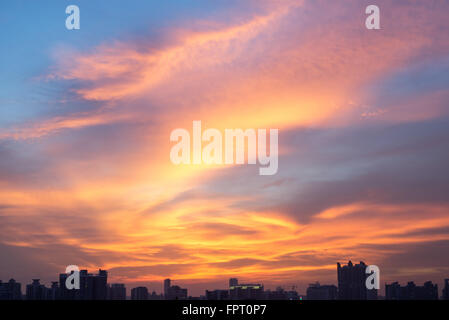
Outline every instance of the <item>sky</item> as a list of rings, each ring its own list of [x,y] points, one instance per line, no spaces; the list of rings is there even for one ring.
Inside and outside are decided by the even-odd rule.
[[[381,30],[367,30],[365,9],[372,1],[287,0],[205,1],[6,1],[0,2],[0,280],[14,278],[25,284],[38,277],[48,284],[71,263],[92,271],[101,268],[109,270],[110,282],[126,283],[128,287],[144,285],[160,293],[163,279],[170,278],[196,296],[208,289],[226,288],[230,276],[246,282],[263,282],[267,288],[296,286],[304,293],[308,283],[336,284],[336,262],[363,261],[380,267],[382,283],[432,280],[440,285],[449,275],[449,107],[449,5],[448,1],[373,1],[380,7]],[[255,165],[174,165],[170,160],[170,132],[179,127],[191,131],[193,120],[200,120],[204,128],[252,128],[279,129],[279,167],[276,175],[260,176]],[[65,8],[73,3],[80,7],[80,30],[65,29]]]

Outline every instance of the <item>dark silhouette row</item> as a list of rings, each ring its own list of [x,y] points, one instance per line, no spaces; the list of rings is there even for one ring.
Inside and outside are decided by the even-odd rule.
[[[135,300],[265,300],[374,300],[379,299],[376,289],[368,290],[365,284],[367,276],[365,272],[366,266],[363,262],[354,265],[350,260],[346,266],[337,265],[338,287],[334,285],[322,285],[318,282],[309,285],[306,296],[299,295],[294,286],[291,290],[285,290],[279,286],[276,290],[265,290],[263,284],[248,283],[244,284],[239,283],[237,278],[230,278],[228,289],[206,290],[205,295],[194,297],[188,295],[188,290],[172,284],[170,279],[164,279],[164,292],[160,294],[154,292],[150,293],[146,287],[137,287],[132,289],[130,299]],[[0,300],[127,300],[126,285],[118,283],[107,284],[108,271],[100,269],[98,274],[92,274],[85,270],[80,270],[80,289],[72,290],[67,289],[65,284],[68,274],[62,273],[59,277],[59,282],[53,282],[49,288],[40,283],[40,279],[33,279],[31,284],[27,284],[25,295],[22,295],[21,284],[12,279],[4,283],[0,280]],[[398,282],[385,285],[385,300],[438,300],[438,286],[429,281],[422,286],[418,286],[411,282],[402,287]],[[449,301],[449,279],[446,278],[441,298]]]

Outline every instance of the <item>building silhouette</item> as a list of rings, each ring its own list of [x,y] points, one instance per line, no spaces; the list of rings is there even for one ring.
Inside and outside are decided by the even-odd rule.
[[[297,286],[292,286],[290,292],[279,287],[274,290],[264,290],[263,284],[257,283],[240,284],[237,278],[229,278],[229,289],[205,290],[205,294],[198,297],[188,296],[188,290],[172,284],[170,279],[164,279],[164,293],[158,294],[154,291],[150,294],[146,287],[136,287],[131,290],[131,300],[138,300],[265,300],[299,300],[305,298],[309,300],[356,300],[377,299],[377,290],[367,290],[366,285],[366,280],[369,275],[365,272],[367,265],[363,262],[354,265],[350,260],[346,266],[342,266],[337,262],[338,286],[332,285],[322,285],[318,282],[309,285],[306,296],[301,296],[294,290]],[[98,274],[92,274],[85,270],[79,271],[80,281],[80,288],[70,290],[66,288],[66,280],[70,274],[63,273],[59,275],[59,281],[53,282],[48,289],[39,279],[32,279],[32,283],[26,285],[25,295],[22,297],[21,284],[12,279],[7,282],[0,281],[0,300],[20,300],[24,298],[31,300],[127,300],[125,284],[115,283],[107,285],[108,271],[99,269]],[[385,285],[385,300],[439,300],[438,286],[430,281],[425,282],[422,286],[418,286],[412,280],[402,287],[398,282]],[[449,279],[444,279],[444,285],[441,298],[449,301]]]
[[[251,299],[266,300],[299,300],[299,296],[297,291],[293,290],[287,291],[280,287],[276,288],[276,290],[264,290],[263,284],[239,284],[237,278],[231,278],[229,281],[229,289],[227,290],[222,289],[212,290],[205,290],[205,296],[202,296],[198,299],[215,300],[247,300]]]
[[[277,287],[275,291],[267,290],[264,293],[264,299],[269,300],[299,300],[299,296],[297,292],[297,291],[292,290],[288,291],[285,290],[281,287]]]
[[[27,285],[26,288],[26,299],[29,300],[48,300],[49,296],[50,290],[40,283],[40,279],[32,279],[32,283]]]
[[[142,287],[137,287],[132,289],[131,292],[131,300],[148,300],[149,298],[149,296],[148,289],[145,287],[140,286]]]
[[[229,291],[227,290],[211,290],[213,291],[206,290],[206,295],[205,293],[206,300],[229,300]]]
[[[290,291],[286,291],[287,299],[288,300],[298,300],[302,299],[296,290],[288,290]]]
[[[165,279],[164,282],[164,296],[166,297],[169,293],[171,285],[171,280],[169,279]]]
[[[307,290],[307,300],[336,300],[338,297],[338,291],[336,286],[334,285],[322,285],[321,286],[319,282],[317,282],[313,284],[310,284]]]
[[[237,286],[238,284],[238,279],[236,278],[230,278],[229,281],[229,287]]]
[[[338,287],[338,299],[343,300],[373,300],[377,299],[377,289],[368,290],[366,286],[366,279],[368,275],[366,273],[366,269],[367,265],[362,261],[358,264],[353,264],[350,260],[346,266],[342,266],[337,262]]]
[[[48,290],[48,299],[51,300],[60,300],[61,298],[61,292],[59,286],[59,282],[55,281],[57,282],[52,282],[52,284],[50,288]]]
[[[80,270],[80,290],[71,290],[67,289],[66,284],[66,280],[69,275],[65,273],[61,273],[59,277],[60,297],[64,300],[107,300],[107,271],[99,269],[98,275],[91,274],[86,270]]]
[[[423,286],[416,286],[414,282],[408,282],[406,286],[402,286],[397,282],[390,284],[385,284],[386,300],[438,300],[438,289],[437,284],[434,284],[430,281],[425,282]]]
[[[187,299],[188,294],[187,293],[187,289],[179,287],[180,286],[172,286],[171,284],[171,280],[169,279],[165,279],[164,282],[164,296],[166,300],[183,300]]]
[[[148,297],[149,300],[162,300],[164,299],[164,295],[162,294],[157,294],[154,290]]]
[[[229,291],[229,295],[231,300],[261,300],[265,298],[264,292],[264,288],[262,284],[239,284],[237,278],[231,278],[229,282],[230,284]],[[233,284],[231,287],[231,283]]]
[[[93,294],[94,300],[102,300],[106,299],[107,295],[107,272],[106,270],[102,270],[100,269],[98,273],[98,275],[95,275],[89,276],[93,278]]]
[[[107,296],[108,300],[126,300],[126,288],[124,284],[117,283],[113,283],[115,284],[108,285],[107,290]]]
[[[444,285],[442,299],[445,300],[449,300],[449,279],[445,279],[444,281]]]
[[[0,280],[0,300],[22,300],[21,284],[17,282],[13,279],[10,279],[8,282],[4,283]]]

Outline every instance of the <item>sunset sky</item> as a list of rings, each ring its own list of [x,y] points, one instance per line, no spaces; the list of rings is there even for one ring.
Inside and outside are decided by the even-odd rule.
[[[308,283],[336,284],[336,262],[361,261],[381,267],[381,283],[434,280],[440,285],[449,274],[449,1],[415,1],[245,0],[145,1],[127,0],[19,1],[5,0],[0,5],[0,279],[4,281],[12,277],[26,284],[36,277],[48,284],[71,263],[92,271],[101,267],[110,271],[110,282],[124,282],[129,288],[138,284],[160,292],[163,279],[168,277],[197,295],[208,289],[226,288],[228,277],[263,283],[268,287],[299,285],[298,291],[304,293]],[[258,165],[174,165],[170,160],[170,132],[177,127],[192,130],[193,120],[201,120],[203,128],[279,128],[279,168],[276,175],[260,176]],[[381,9],[381,30],[365,29],[365,7],[376,3]],[[76,3],[81,10],[81,30],[67,30],[65,7]]]

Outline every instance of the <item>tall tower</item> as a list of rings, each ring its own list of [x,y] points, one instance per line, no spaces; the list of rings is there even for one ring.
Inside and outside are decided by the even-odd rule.
[[[445,279],[444,281],[443,298],[445,300],[449,300],[449,279]]]
[[[361,261],[360,264],[353,264],[350,260],[346,266],[342,266],[337,262],[338,285],[338,298],[341,300],[368,300],[368,291],[365,283],[367,276],[365,272],[367,265]],[[377,291],[376,294],[377,297]]]
[[[171,280],[169,279],[165,279],[164,282],[164,293],[165,297],[167,297],[169,293],[169,290],[171,286]]]
[[[229,287],[234,287],[238,285],[238,279],[236,278],[230,278],[229,281]]]

